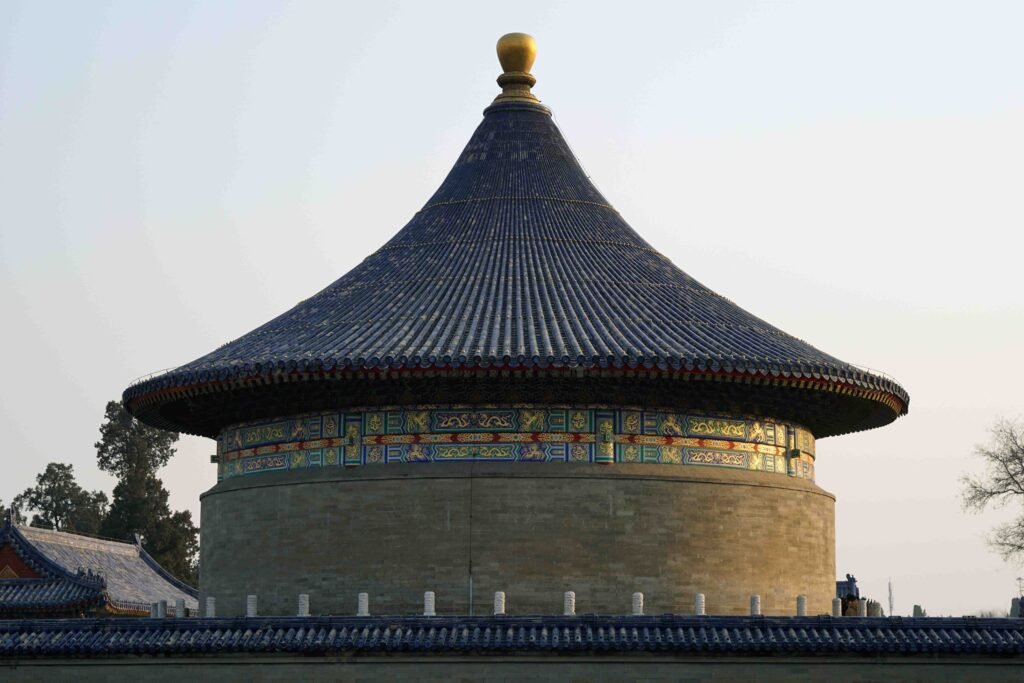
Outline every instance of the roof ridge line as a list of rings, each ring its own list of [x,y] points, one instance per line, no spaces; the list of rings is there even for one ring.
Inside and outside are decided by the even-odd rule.
[[[566,237],[555,237],[504,235],[499,237],[485,238],[446,239],[440,240],[407,242],[382,246],[376,253],[389,250],[403,248],[414,248],[424,246],[434,246],[444,244],[473,244],[490,243],[506,241],[533,242],[547,242],[577,244],[594,244],[610,246],[617,246],[653,254],[667,261],[666,257],[658,251],[650,246],[644,247],[629,242],[601,239],[582,239]]]
[[[609,209],[617,214],[620,213],[611,204],[604,203],[587,200],[573,199],[543,195],[525,196],[510,196],[497,196],[473,198],[454,200],[446,200],[437,202],[429,203],[423,206],[418,213],[433,207],[466,203],[492,201],[517,200],[531,200],[554,201],[569,203],[591,205]]]
[[[171,585],[194,598],[198,599],[199,595],[199,590],[183,581],[172,574],[160,564],[140,545],[139,547],[139,556],[141,560],[163,579]]]
[[[64,531],[57,529],[27,525],[28,526],[19,526],[19,530],[29,530],[29,537],[36,534],[45,537],[45,541],[77,547],[87,547],[91,544],[113,550],[121,551],[126,554],[138,547],[135,543],[128,541],[122,541],[112,538],[84,533]]]
[[[726,329],[748,330],[759,333],[785,338],[797,338],[792,335],[776,328],[757,326],[733,322],[714,322],[676,318],[640,317],[630,317],[619,315],[609,317],[612,319],[625,322],[656,321],[676,323],[683,325],[691,325],[696,327]],[[387,316],[389,320],[401,321],[418,320],[434,320],[443,319],[440,314],[434,313],[429,315],[425,314]],[[378,322],[378,318],[338,318],[337,324],[371,324]],[[460,317],[446,318],[466,321],[476,319],[471,313],[463,313]]]

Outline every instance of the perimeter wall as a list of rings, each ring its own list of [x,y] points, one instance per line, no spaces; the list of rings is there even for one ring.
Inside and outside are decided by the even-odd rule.
[[[56,683],[107,683],[113,681],[149,682],[186,680],[196,683],[242,680],[254,683],[293,683],[297,681],[329,681],[343,683],[380,680],[453,681],[624,681],[641,679],[647,683],[746,681],[767,683],[898,682],[960,683],[964,681],[1002,683],[1022,680],[1019,658],[900,657],[886,658],[794,657],[750,658],[707,658],[627,657],[579,655],[570,657],[427,657],[305,658],[230,656],[191,659],[181,658],[143,658],[64,660],[29,660],[18,663],[0,662],[0,678],[11,683],[50,681]]]

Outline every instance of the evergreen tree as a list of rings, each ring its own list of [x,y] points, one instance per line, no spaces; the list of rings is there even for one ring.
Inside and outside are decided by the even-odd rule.
[[[113,501],[99,533],[112,538],[130,538],[134,534],[141,534],[146,551],[167,570],[182,580],[195,585],[197,577],[198,530],[189,511],[172,512],[168,502],[169,495],[156,473],[175,453],[174,445],[179,434],[153,428],[141,423],[128,413],[119,402],[109,402],[106,407],[105,421],[100,427],[101,439],[96,444],[98,466],[103,470],[115,475],[119,480],[113,491]]]
[[[34,511],[31,522],[31,526],[88,534],[97,534],[107,510],[108,498],[102,491],[89,492],[80,486],[75,479],[72,464],[49,463],[43,472],[36,476],[36,485],[15,497],[12,503],[20,515],[28,511]]]
[[[122,480],[134,473],[143,472],[154,474],[162,467],[166,465],[175,452],[174,445],[178,441],[179,434],[150,427],[137,420],[125,410],[120,402],[111,401],[106,405],[104,422],[100,428],[101,440],[95,444],[99,468]]]

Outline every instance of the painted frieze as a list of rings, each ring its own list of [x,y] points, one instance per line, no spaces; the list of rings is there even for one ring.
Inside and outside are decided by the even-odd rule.
[[[543,407],[539,406],[493,407],[415,406],[364,409],[305,415],[284,419],[235,425],[221,433],[218,442],[219,479],[263,472],[325,467],[464,461],[507,461],[597,463],[654,463],[752,470],[814,480],[814,436],[802,426],[770,419],[726,417],[611,407]]]

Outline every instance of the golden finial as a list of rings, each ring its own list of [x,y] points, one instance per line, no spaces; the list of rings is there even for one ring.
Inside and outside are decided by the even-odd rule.
[[[495,98],[495,102],[519,101],[540,102],[530,91],[536,80],[530,73],[536,54],[536,42],[532,36],[524,33],[510,33],[501,37],[497,43],[497,54],[504,72],[496,81],[504,90]]]
[[[509,33],[501,37],[497,43],[497,52],[500,63],[505,72],[515,72],[530,73],[536,54],[536,40],[531,36],[524,33]]]

